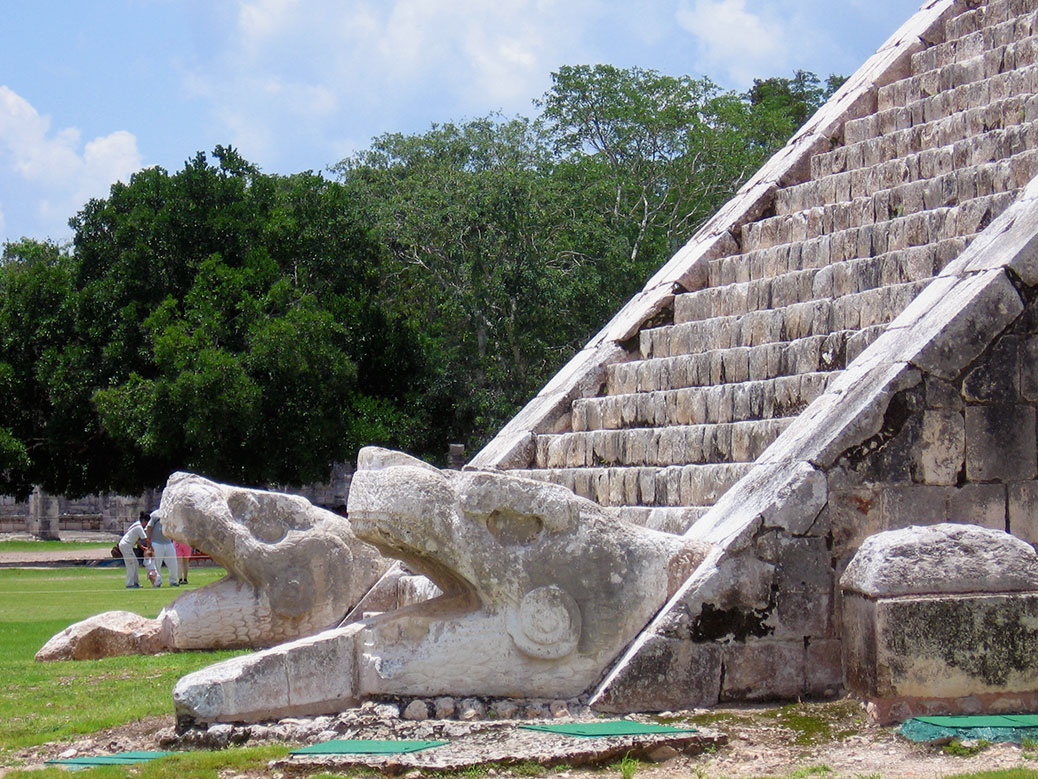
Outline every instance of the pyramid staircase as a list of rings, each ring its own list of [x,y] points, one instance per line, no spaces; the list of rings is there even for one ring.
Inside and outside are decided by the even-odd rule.
[[[558,483],[650,527],[682,533],[754,466],[753,462],[922,289],[1013,201],[1038,170],[1038,13],[1025,3],[1001,1],[973,7],[952,4],[900,67],[897,79],[866,91],[863,115],[838,124],[828,142],[802,164],[803,178],[780,183],[760,217],[730,226],[718,255],[698,264],[702,289],[676,289],[672,299],[627,341],[618,360],[603,367],[600,386],[590,397],[576,397],[547,431],[534,431],[526,463],[508,462],[502,465],[522,475]],[[494,465],[478,455],[474,465]]]
[[[647,284],[466,467],[499,469],[565,486],[635,522],[711,544],[712,552],[599,684],[592,705],[611,711],[681,708],[732,700],[787,698],[838,690],[842,679],[839,575],[862,539],[873,532],[922,522],[967,521],[1004,529],[1038,545],[1038,457],[1035,444],[1038,407],[1038,217],[1038,5],[1032,0],[929,0]]]

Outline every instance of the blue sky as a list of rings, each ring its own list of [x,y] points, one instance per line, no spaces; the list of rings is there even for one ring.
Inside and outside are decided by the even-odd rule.
[[[711,78],[725,87],[745,90],[756,76],[789,75],[796,69],[849,75],[919,7],[920,0],[109,0],[4,0],[0,45],[0,241],[29,237],[69,240],[68,220],[91,197],[105,197],[111,184],[153,164],[177,171],[193,153],[229,143],[268,174],[325,169],[384,132],[423,132],[433,122],[470,119],[495,111],[533,115],[532,101],[548,90],[551,72],[562,65],[608,63]]]

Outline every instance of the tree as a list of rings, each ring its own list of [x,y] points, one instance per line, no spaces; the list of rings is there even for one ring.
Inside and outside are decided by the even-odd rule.
[[[710,81],[600,65],[565,67],[555,74],[538,120],[490,116],[465,123],[436,125],[421,135],[387,134],[333,168],[388,256],[381,292],[386,308],[422,335],[428,371],[422,405],[449,411],[440,437],[479,446],[689,237],[788,136],[790,104],[768,100],[758,110],[747,97],[722,91]]]
[[[0,263],[0,389],[0,483],[6,493],[26,496],[36,482],[77,487],[95,466],[91,456],[99,454],[96,467],[102,467],[106,448],[89,413],[89,390],[85,394],[78,375],[84,366],[75,337],[74,285],[75,261],[69,252],[54,243],[25,240],[5,245]]]
[[[731,110],[741,102],[735,94],[722,92],[711,80],[667,76],[653,70],[599,66],[565,66],[552,75],[553,85],[540,102],[555,147],[573,165],[579,166],[602,198],[598,207],[618,232],[627,236],[629,256],[644,274],[680,246],[703,221],[719,207],[760,163],[763,156],[745,143],[745,114]]]
[[[784,142],[833,95],[846,79],[842,76],[830,75],[824,83],[813,73],[797,69],[792,78],[776,77],[754,80],[753,85],[745,97],[757,122],[761,136],[768,145],[775,146]]]
[[[389,134],[376,139],[372,148],[338,164],[334,169],[354,199],[365,204],[375,237],[385,246],[392,260],[382,292],[388,309],[423,333],[426,360],[432,372],[424,393],[427,407],[452,409],[439,440],[481,440],[529,394],[577,328],[584,335],[583,320],[566,318],[572,303],[573,278],[592,268],[558,236],[568,228],[559,224],[559,216],[572,210],[550,175],[555,161],[538,124],[524,119],[485,118],[459,125],[437,125],[422,135]]]
[[[377,442],[440,461],[450,441],[476,448],[489,438],[740,185],[840,83],[805,73],[757,81],[745,96],[722,90],[708,80],[599,65],[560,68],[534,119],[496,117],[438,125],[421,134],[389,133],[334,167],[335,181],[309,171],[289,176],[266,175],[228,146],[195,155],[176,173],[147,168],[84,207],[72,218],[73,247],[26,241],[5,246],[0,274],[0,485],[23,494],[34,484],[69,495],[155,486],[180,467],[243,483],[298,483],[323,477],[331,461],[352,458],[360,445]]]
[[[297,484],[326,477],[330,462],[352,458],[367,436],[381,430],[389,446],[402,440],[384,427],[391,418],[405,435],[416,433],[399,392],[402,372],[415,362],[412,338],[382,313],[377,292],[381,252],[355,218],[341,186],[308,172],[290,177],[265,176],[229,147],[216,147],[214,165],[200,152],[174,175],[158,168],[145,170],[112,188],[109,198],[90,201],[74,218],[74,252],[30,242],[8,246],[0,273],[0,317],[4,317],[0,383],[6,390],[0,434],[0,469],[10,489],[25,492],[33,483],[68,496],[109,489],[132,490],[159,485],[172,470],[186,468],[236,482]],[[371,409],[377,411],[377,424],[357,418]]]

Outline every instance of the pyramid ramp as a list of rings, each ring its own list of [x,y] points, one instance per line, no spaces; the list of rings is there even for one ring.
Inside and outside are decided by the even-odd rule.
[[[710,542],[713,551],[598,686],[593,701],[601,710],[658,709],[824,694],[839,689],[842,677],[838,576],[863,538],[880,530],[941,521],[967,521],[1008,530],[1035,544],[1038,534],[1030,507],[1038,496],[1035,419],[1038,317],[1031,302],[1038,283],[1038,163],[1038,20],[1030,2],[927,2],[474,459],[469,467],[507,469],[565,485],[637,522]]]

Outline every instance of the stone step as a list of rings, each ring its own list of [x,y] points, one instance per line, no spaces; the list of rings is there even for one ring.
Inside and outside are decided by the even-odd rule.
[[[947,245],[942,252],[938,241],[938,255],[932,255],[928,249],[907,253],[904,258],[878,253],[880,257],[867,257],[862,259],[796,270],[776,276],[714,286],[676,296],[674,303],[674,323],[679,324],[716,318],[738,316],[761,310],[783,308],[801,303],[860,293],[876,288],[886,279],[892,283],[895,279],[910,278],[913,273],[925,273],[928,268],[942,266],[953,246]],[[892,227],[884,237],[884,247],[895,251],[925,245],[916,242],[908,230],[912,225],[900,225],[901,231]],[[881,313],[863,314],[863,321],[869,318],[868,324],[855,326],[850,329],[890,320]]]
[[[651,467],[616,467],[533,469],[508,471],[512,474],[563,485],[579,495],[595,501],[604,506],[674,506],[711,506],[737,481],[754,467],[752,463],[723,463],[719,464],[671,466],[663,468]]]
[[[798,267],[818,267],[824,264],[891,251],[901,247],[898,237],[886,238],[887,231],[902,231],[906,245],[919,245],[974,232],[967,216],[978,209],[989,210],[995,201],[999,212],[1011,203],[1029,174],[1038,169],[1038,153],[1024,152],[1011,159],[1001,160],[972,168],[956,178],[953,191],[950,180],[928,185],[922,181],[909,182],[859,198],[843,197],[847,192],[835,193],[828,206],[819,206],[790,214],[782,214],[741,227],[740,254],[714,260],[709,267],[741,263],[740,256],[752,260],[760,256],[758,263],[768,276],[770,268],[788,257],[788,264]],[[924,210],[927,196],[936,207]],[[962,180],[962,195],[977,194],[972,197],[960,197],[958,182]],[[877,236],[876,224],[884,226]]]
[[[701,517],[709,510],[709,506],[652,507],[638,506],[617,506],[610,509],[620,518],[632,523],[649,529],[676,535],[683,535]]]
[[[662,467],[695,463],[753,462],[793,420],[789,417],[773,419],[713,424],[677,425],[659,428],[630,428],[614,430],[598,430],[536,436],[534,466],[538,468],[572,468],[606,466],[651,466]]]
[[[786,252],[777,250],[766,256],[743,255],[722,258],[708,264],[707,273],[710,286],[690,293],[682,293],[675,298],[674,324],[682,324],[723,316],[735,316],[768,308],[777,309],[862,292],[879,286],[919,280],[934,275],[967,246],[970,239],[954,237],[916,246],[912,222],[893,226],[883,237],[870,242],[872,249],[895,247],[887,252],[870,251],[863,256],[826,263],[826,252],[814,250],[818,247],[807,242]],[[962,227],[989,223],[1000,210],[990,203],[988,208],[944,210],[945,216],[955,218]],[[736,295],[738,299],[724,300],[727,294]],[[743,298],[750,308],[743,311]],[[827,248],[831,258],[832,243]],[[964,233],[971,239],[974,232]]]
[[[850,271],[845,273],[847,263],[832,267],[829,279],[819,279],[819,288],[836,288],[845,293],[771,309],[760,309],[741,314],[702,319],[642,330],[639,335],[639,355],[641,359],[699,353],[719,349],[760,346],[766,343],[784,342],[844,330],[856,330],[891,321],[925,285],[925,281],[935,273],[933,247],[917,247],[921,250],[905,256],[886,255],[882,258],[869,258],[854,262]],[[914,274],[918,281],[904,281]]]
[[[824,233],[880,223],[902,214],[914,213],[921,208],[961,204],[978,197],[988,196],[1022,188],[1038,168],[1038,151],[1031,144],[1038,141],[1038,120],[1022,125],[983,134],[976,145],[967,140],[937,147],[903,157],[877,152],[875,164],[865,165],[857,158],[852,169],[824,174],[820,178],[781,189],[776,193],[775,216],[761,222],[761,226],[745,233],[747,238],[779,246],[787,240],[807,240]],[[1036,95],[1033,106],[1034,118],[1038,119],[1038,99]],[[889,208],[890,203],[904,206],[901,213]],[[741,248],[744,253],[758,247],[744,244]],[[833,163],[848,165],[844,160]]]
[[[849,343],[861,334],[856,330],[842,330],[825,335],[811,336],[787,342],[769,343],[754,347],[741,347],[713,350],[702,353],[633,361],[609,365],[606,371],[606,394],[624,394],[700,386],[719,385],[730,382],[756,381],[800,374],[838,370],[844,368]]]
[[[874,114],[845,124],[845,145],[812,157],[810,182],[829,175],[882,166],[903,158],[907,169],[918,172],[922,168],[932,172],[930,160],[946,146],[961,169],[967,160],[974,160],[976,150],[986,148],[1013,147],[1014,138],[1024,137],[1024,148],[1033,131],[1030,127],[1038,116],[1038,97],[1031,90],[1038,82],[1038,65],[1023,71],[1014,71],[1015,89],[1023,90],[980,106],[952,113],[939,119],[927,120],[928,104],[922,101],[883,114]],[[898,155],[899,147],[908,153]]]
[[[845,156],[818,160],[819,176],[824,176],[826,167],[842,166],[842,173],[879,167],[879,174],[890,175],[890,163],[902,160],[909,176],[918,171],[921,178],[988,162],[1002,160],[1029,149],[1035,133],[1034,123],[1038,115],[1038,102],[1032,94],[1007,98],[1001,101],[1001,118],[993,119],[990,109],[975,109],[932,121],[919,120],[904,128],[894,128],[879,137],[862,140],[846,148]],[[915,111],[914,105],[905,111]]]
[[[780,418],[797,414],[819,395],[837,374],[816,372],[759,381],[735,382],[720,385],[574,399],[571,414],[571,425],[575,432],[616,429],[723,423]],[[876,335],[883,329],[876,327]]]
[[[982,82],[1006,77],[1007,73],[1003,71],[1002,65],[1005,49],[1001,48],[989,54],[981,35],[968,36],[945,46],[951,46],[953,51],[960,45],[968,46],[957,53],[955,61],[931,68],[925,68],[928,63],[925,57],[915,61],[924,68],[912,71],[914,75],[883,87],[877,93],[877,116],[882,117],[890,112],[900,112],[916,101],[933,99],[942,94],[949,94]],[[880,119],[881,126],[888,120]]]
[[[986,53],[967,62],[918,74],[881,88],[879,95],[879,107],[873,121],[851,120],[844,136],[844,145],[879,134],[934,121],[941,121],[970,112],[988,113],[1002,101],[1013,96],[1028,98],[1035,76],[1035,62],[1019,63],[1017,67],[1005,67],[1003,50]],[[1004,118],[1009,123],[1017,123],[1020,118],[1016,114]]]
[[[999,55],[1000,60],[1005,58],[1008,52],[1009,63],[1007,69],[1011,68],[1017,57],[1016,42],[1030,40],[1036,31],[1034,6],[1013,13],[1013,17],[994,24],[975,25],[978,12],[983,19],[984,9],[979,9],[950,19],[946,27],[948,37],[945,42],[922,50],[912,55],[911,62],[912,71],[918,73],[939,70],[970,59],[974,56],[988,52]],[[1026,49],[1020,56],[1024,58],[1028,56]]]

